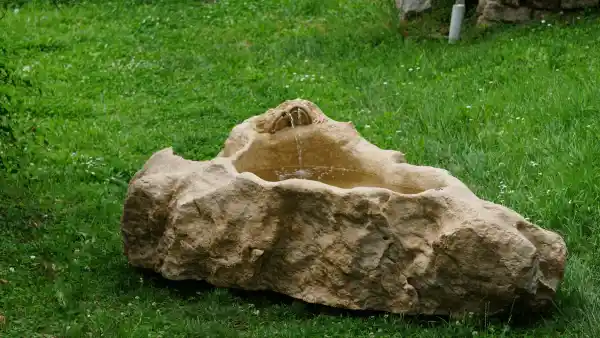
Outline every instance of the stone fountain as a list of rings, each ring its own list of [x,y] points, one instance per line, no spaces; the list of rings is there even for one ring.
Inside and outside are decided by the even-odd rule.
[[[551,303],[564,274],[567,251],[564,240],[557,234],[534,225],[510,209],[478,198],[463,183],[443,169],[407,164],[403,153],[378,148],[361,137],[352,124],[329,119],[314,103],[298,99],[285,102],[234,127],[217,157],[208,161],[191,161],[175,155],[170,147],[154,154],[130,182],[122,218],[122,231],[125,253],[131,265],[153,270],[172,280],[203,280],[220,287],[275,291],[307,302],[348,309],[375,310],[406,314],[460,315],[468,312],[491,315],[511,310],[516,304],[528,311],[545,310]]]

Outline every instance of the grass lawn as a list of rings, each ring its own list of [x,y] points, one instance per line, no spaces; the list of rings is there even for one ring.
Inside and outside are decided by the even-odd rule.
[[[20,82],[0,88],[11,95],[12,102],[0,101],[1,106],[16,113],[11,121],[15,139],[0,135],[0,336],[7,337],[513,337],[600,337],[600,50],[599,19],[592,17],[551,20],[517,28],[506,27],[487,34],[469,33],[465,41],[453,46],[428,34],[432,29],[418,23],[399,31],[393,14],[383,0],[309,0],[219,1],[215,5],[199,1],[124,1],[94,1],[56,7],[50,2],[35,2],[7,11],[0,21],[0,61]],[[361,316],[324,309],[281,297],[211,288],[200,283],[171,283],[129,268],[122,251],[119,223],[128,181],[154,151],[170,146],[191,160],[215,157],[233,125],[297,96],[311,100],[336,120],[353,121],[363,136],[380,147],[403,151],[411,163],[447,168],[483,198],[509,206],[540,225],[563,234],[569,247],[569,263],[553,314],[524,326],[513,321],[471,321],[419,320],[390,315]]]

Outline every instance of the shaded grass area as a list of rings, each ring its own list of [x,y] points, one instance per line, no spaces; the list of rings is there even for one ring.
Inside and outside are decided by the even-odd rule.
[[[220,1],[212,5],[201,1],[130,1],[61,3],[58,9],[52,2],[29,2],[18,10],[11,9],[0,22],[1,67],[15,83],[3,79],[2,90],[15,99],[5,106],[15,138],[1,135],[0,208],[0,280],[0,312],[6,319],[0,331],[2,337],[69,336],[154,337],[380,337],[551,336],[597,337],[600,329],[598,280],[600,197],[599,120],[600,38],[596,33],[599,19],[591,17],[508,28],[489,33],[467,32],[468,40],[451,47],[421,27],[399,25],[387,2],[360,0]],[[200,283],[170,283],[129,268],[123,254],[118,224],[128,180],[153,152],[170,145],[187,158],[202,160],[216,156],[231,128],[242,120],[296,96],[314,101],[333,119],[353,121],[363,136],[380,147],[405,151],[409,162],[446,168],[472,188],[480,197],[507,205],[541,225],[564,235],[570,251],[569,266],[553,314],[524,325],[521,319],[449,321],[374,314],[361,315],[309,305],[283,297],[212,288]]]

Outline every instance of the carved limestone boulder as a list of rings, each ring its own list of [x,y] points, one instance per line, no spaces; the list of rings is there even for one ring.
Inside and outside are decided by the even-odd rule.
[[[510,209],[478,198],[460,181],[443,169],[407,164],[401,152],[380,149],[360,136],[352,124],[329,119],[311,102],[299,99],[285,102],[261,115],[255,116],[234,127],[220,154],[210,161],[191,161],[175,155],[170,148],[156,152],[130,182],[122,218],[122,231],[125,253],[131,265],[153,270],[172,280],[194,279],[206,281],[216,286],[256,290],[271,290],[308,302],[349,309],[366,309],[408,314],[459,315],[466,312],[493,314],[519,306],[529,310],[541,310],[549,305],[563,277],[567,252],[564,240],[557,234],[534,225]]]

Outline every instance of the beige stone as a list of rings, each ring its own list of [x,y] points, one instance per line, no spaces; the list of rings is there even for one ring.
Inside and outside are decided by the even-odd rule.
[[[545,10],[533,10],[532,15],[533,19],[538,20],[544,20],[553,15],[553,13],[549,11]]]
[[[600,0],[562,0],[561,3],[561,8],[570,10],[575,9],[580,9],[598,7],[600,4]]]
[[[522,23],[530,21],[534,19],[538,20],[546,16],[557,13],[562,9],[570,10],[592,8],[599,6],[600,0],[525,0],[521,1],[517,0],[479,0],[477,8],[478,20],[478,24],[490,24],[495,22]]]
[[[428,10],[432,7],[432,0],[395,0],[396,7],[399,11],[400,19],[405,20],[411,15],[421,13]]]
[[[467,312],[493,314],[519,306],[532,310],[542,309],[549,305],[563,277],[567,252],[565,243],[559,235],[531,223],[510,209],[478,198],[463,183],[443,169],[408,164],[401,152],[380,149],[360,136],[351,123],[334,121],[325,116],[315,104],[302,100],[293,100],[245,121],[233,128],[220,155],[209,161],[191,161],[175,155],[170,148],[156,152],[130,182],[122,218],[125,254],[132,265],[153,270],[172,280],[197,279],[219,286],[256,290],[271,290],[309,302],[350,309],[382,310],[395,313],[457,315]]]
[[[508,6],[497,0],[480,0],[477,10],[480,15],[478,18],[478,23],[506,22],[509,23],[523,23],[531,20],[532,16],[532,9],[528,7],[514,7]]]
[[[551,15],[556,13],[560,7],[560,1],[562,0],[529,0],[529,7],[533,8],[534,9],[540,9],[546,12],[545,15]],[[536,18],[536,14],[534,10],[534,14],[533,17]]]
[[[509,7],[511,7],[516,8],[521,7],[521,1],[517,0],[499,0],[499,4],[500,3]]]

